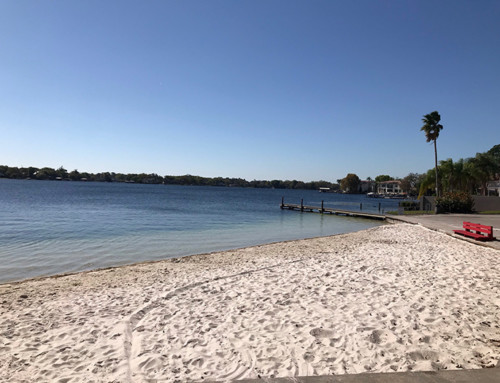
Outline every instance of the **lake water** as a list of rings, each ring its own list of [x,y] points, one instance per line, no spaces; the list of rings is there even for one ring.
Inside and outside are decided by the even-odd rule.
[[[397,209],[397,201],[368,199],[364,196],[331,194],[302,190],[283,190],[110,183],[97,183],[0,179],[0,283],[45,275],[51,275],[126,264],[243,247],[271,242],[328,235],[356,231],[382,224],[373,220],[296,212],[280,209],[281,196],[285,196],[285,202],[299,203],[302,197],[305,204],[318,205],[324,200],[325,206],[348,210],[359,210],[359,204],[363,202],[363,211],[378,212],[379,201],[384,211]]]

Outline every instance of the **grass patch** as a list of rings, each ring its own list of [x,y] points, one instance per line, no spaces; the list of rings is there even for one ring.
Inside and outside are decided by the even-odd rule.
[[[479,214],[489,214],[493,215],[496,214],[500,215],[500,210],[496,211],[487,211],[479,212]]]

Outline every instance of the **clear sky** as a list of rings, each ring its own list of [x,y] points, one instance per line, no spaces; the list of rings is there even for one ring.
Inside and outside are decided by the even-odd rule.
[[[433,166],[433,148],[420,130],[422,115],[438,110],[444,127],[438,140],[439,159],[471,157],[500,143],[500,1],[425,0],[363,1],[320,1],[268,0],[138,1],[110,0],[60,1],[1,0],[0,9],[0,164],[12,166],[64,167],[68,170],[158,173],[162,175],[192,175],[270,179],[324,180],[335,181],[352,171],[362,179],[382,174],[403,177],[410,172],[424,172]]]

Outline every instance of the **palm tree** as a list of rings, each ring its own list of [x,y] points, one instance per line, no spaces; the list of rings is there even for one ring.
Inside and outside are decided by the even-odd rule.
[[[432,113],[424,115],[422,121],[424,124],[421,129],[421,131],[424,131],[426,136],[427,142],[434,141],[435,159],[435,179],[436,197],[440,196],[439,195],[438,174],[437,150],[436,141],[439,136],[439,132],[443,129],[443,125],[439,124],[441,117],[437,111],[433,111]]]
[[[454,170],[455,188],[460,191],[466,192],[467,193],[471,193],[472,189],[471,184],[473,182],[473,178],[469,171],[469,166],[468,168],[467,163],[464,159],[460,159],[454,163]]]
[[[425,195],[428,190],[435,187],[435,179],[436,181],[435,173],[435,169],[429,169],[426,174],[423,175],[420,185],[418,198],[420,199],[421,197]]]
[[[492,156],[488,155],[488,153],[477,153],[475,157],[470,159],[471,164],[473,169],[474,175],[476,179],[479,183],[482,191],[482,195],[487,195],[487,183],[494,178],[498,169],[496,165]]]
[[[441,186],[442,190],[450,192],[456,189],[455,174],[455,165],[452,159],[450,158],[446,160],[441,160],[439,164],[439,171],[441,178]]]

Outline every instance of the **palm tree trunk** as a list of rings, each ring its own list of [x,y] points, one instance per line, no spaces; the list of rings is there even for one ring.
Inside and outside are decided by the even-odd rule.
[[[438,174],[438,169],[437,154],[437,150],[436,139],[434,140],[435,158],[435,174],[436,180],[435,184],[436,192],[436,198],[439,197],[439,193]]]

